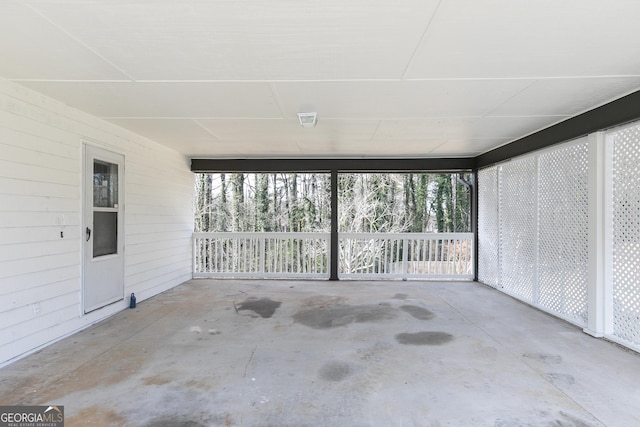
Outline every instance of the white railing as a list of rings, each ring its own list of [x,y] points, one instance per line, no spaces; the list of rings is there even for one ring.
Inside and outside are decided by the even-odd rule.
[[[340,233],[339,276],[343,278],[413,278],[436,279],[440,278],[473,279],[473,233]]]
[[[227,232],[223,233],[193,233],[193,277],[312,278],[330,278],[330,233],[252,233]],[[473,233],[339,233],[339,278],[355,278],[372,279],[376,278],[473,279]]]
[[[329,278],[329,249],[330,233],[285,233],[265,232],[259,233],[222,232],[218,233],[193,233],[193,277],[244,277],[267,278]]]

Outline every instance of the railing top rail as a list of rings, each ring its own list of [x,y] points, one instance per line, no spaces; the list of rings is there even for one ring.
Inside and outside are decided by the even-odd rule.
[[[472,232],[464,233],[459,232],[455,233],[438,233],[434,232],[428,233],[416,233],[409,232],[405,233],[339,233],[339,238],[356,239],[380,239],[384,238],[403,239],[407,238],[412,239],[429,239],[433,240],[438,239],[472,239],[474,235]]]
[[[330,232],[196,232],[192,234],[194,238],[268,238],[270,237],[275,238],[279,237],[292,238],[330,238]]]
[[[375,232],[373,233],[339,233],[339,238],[356,239],[360,239],[364,238],[368,239],[391,238],[404,239],[402,238],[425,239],[468,239],[473,238],[474,234],[470,232],[442,233],[437,233],[433,232],[427,233],[414,233],[410,232],[404,233],[385,233]],[[208,237],[225,238],[244,238],[267,237],[271,236],[276,237],[282,236],[289,238],[326,238],[330,237],[330,232],[197,232],[193,233],[193,238],[204,238]]]

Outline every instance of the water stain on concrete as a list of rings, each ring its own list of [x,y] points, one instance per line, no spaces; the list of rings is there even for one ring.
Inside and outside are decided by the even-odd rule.
[[[151,386],[152,385],[162,385],[171,382],[171,379],[161,376],[148,376],[150,377],[146,377],[142,378],[142,380],[143,384]]]
[[[35,405],[41,402],[56,401],[69,394],[120,383],[130,378],[132,374],[138,372],[147,359],[146,351],[138,346],[135,342],[124,342],[105,353],[63,375],[57,373],[45,379],[39,378],[31,378],[24,384],[34,386],[30,389],[17,389],[14,399],[18,398],[21,405]],[[21,392],[27,392],[25,396],[19,398]],[[34,394],[34,390],[38,390],[38,395]],[[119,357],[113,357],[115,353]]]
[[[408,295],[404,293],[397,293],[391,298],[394,299],[400,300],[404,300],[408,299]]]
[[[174,427],[178,426],[183,427],[205,427],[205,424],[198,421],[188,420],[183,419],[176,417],[167,417],[153,420],[150,422],[144,425],[144,427]]]
[[[327,381],[336,382],[341,381],[347,377],[352,374],[353,370],[350,364],[346,362],[338,361],[331,361],[326,363],[319,369],[318,374],[319,378]]]
[[[588,421],[580,417],[563,411],[559,411],[559,415],[561,419],[556,420],[555,423],[550,425],[561,427],[595,427],[601,424],[596,420]]]
[[[237,308],[238,311],[249,310],[254,312],[263,318],[271,318],[277,309],[281,306],[282,302],[278,301],[271,300],[270,298],[259,298],[251,297],[242,302]]]
[[[545,375],[545,378],[553,384],[557,386],[562,386],[567,387],[571,386],[575,384],[575,378],[573,375],[560,373],[549,373]]]
[[[551,414],[545,411],[541,411],[536,415],[537,421],[528,420],[524,420],[520,418],[500,419],[495,420],[494,427],[536,427],[540,426],[553,427],[592,427],[603,426],[596,419],[591,416],[587,415],[591,420],[587,420],[579,416],[560,411],[556,414]]]
[[[450,334],[442,332],[432,331],[422,331],[424,332],[410,333],[400,333],[395,336],[396,340],[401,344],[408,345],[441,345],[452,341],[454,337]]]
[[[542,362],[549,364],[560,364],[562,361],[562,357],[556,354],[540,353],[524,353],[523,357],[531,359],[539,360]]]
[[[120,427],[130,425],[127,420],[111,409],[106,408],[102,406],[91,406],[70,417],[66,417],[65,421],[67,426],[85,426],[90,425],[103,426]]]
[[[531,423],[527,423],[518,418],[509,419],[505,419],[499,418],[494,421],[493,427],[534,427]]]
[[[342,296],[330,295],[317,295],[302,299],[299,303],[303,306],[311,308],[322,308],[344,304],[347,298]]]
[[[340,305],[338,306],[322,308],[324,307],[313,308],[297,312],[293,317],[295,321],[315,329],[327,329],[344,326],[355,323],[375,322],[395,318],[395,311],[391,306],[372,305],[358,305],[354,306],[348,305]]]
[[[436,316],[430,311],[422,307],[417,306],[413,305],[404,305],[399,308],[401,309],[409,314],[413,317],[420,320],[430,320]]]

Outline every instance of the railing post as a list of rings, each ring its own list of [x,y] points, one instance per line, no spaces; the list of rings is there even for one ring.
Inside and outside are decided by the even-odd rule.
[[[331,249],[332,245],[331,240],[331,236],[329,236],[329,238],[325,240],[326,245],[327,263],[328,263],[327,268],[327,272],[329,275],[329,279],[332,280],[330,279],[331,271]]]
[[[259,253],[260,273],[262,273],[262,275],[265,271],[266,255],[266,236],[261,236],[260,240],[259,241]]]
[[[403,247],[402,274],[402,279],[406,281],[407,280],[408,268],[408,239],[407,237],[403,237]]]
[[[192,278],[194,277],[196,272],[197,272],[197,260],[196,256],[197,252],[196,246],[197,248],[196,240],[197,242],[197,238],[194,236],[192,239],[192,249],[193,253],[192,260]]]

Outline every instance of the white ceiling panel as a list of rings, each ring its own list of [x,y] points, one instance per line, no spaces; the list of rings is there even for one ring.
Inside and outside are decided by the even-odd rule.
[[[470,80],[466,81],[452,81],[348,82],[296,83],[278,83],[274,85],[287,115],[293,115],[297,112],[306,111],[317,111],[319,115],[329,118],[400,118],[482,116],[511,98],[533,82],[526,80]]]
[[[137,80],[280,79],[328,79],[401,78],[407,64],[437,5],[437,0],[407,0],[400,2],[389,2],[385,0],[329,0],[321,2],[305,2],[285,0],[255,1],[149,1],[115,2],[111,0],[95,0],[90,2],[68,2],[30,1],[32,5],[55,22],[125,70]],[[60,7],[67,2],[74,7]]]
[[[25,85],[54,98],[61,100],[69,105],[100,117],[127,118],[163,117],[176,118],[215,117],[227,117],[266,118],[281,117],[280,110],[268,84],[259,83],[124,83],[72,82],[24,82]]]
[[[538,81],[490,113],[490,115],[502,116],[533,115],[549,114],[554,115],[574,115],[616,98],[623,94],[627,94],[640,88],[640,75],[639,77],[617,78],[586,78],[564,79],[547,79]]]
[[[194,120],[188,119],[109,119],[110,122],[151,139],[155,141],[178,150],[185,141],[202,142],[212,142],[219,141],[219,139],[206,130]]]
[[[494,0],[327,0],[320,2],[279,0],[0,0],[0,75],[170,147],[186,155],[233,157],[358,157],[475,156],[640,89],[640,0],[548,0],[532,1]],[[318,112],[318,127],[304,130],[297,122],[296,112]]]
[[[331,142],[320,144],[312,143],[299,147],[304,156],[313,157],[333,157],[337,154],[341,157],[418,157],[427,157],[429,152],[442,143],[441,139],[422,139],[415,141],[405,141],[400,145],[390,145],[388,141],[349,140],[347,141]]]
[[[315,128],[303,128],[297,119],[264,119],[254,120],[232,119],[201,119],[197,121],[208,129],[213,134],[224,140],[245,140],[268,141],[282,140],[289,141],[337,141],[356,138],[371,140],[379,124],[379,120],[356,120],[324,119],[321,115]]]
[[[249,2],[246,10],[248,34],[259,58],[263,74],[273,79],[397,79],[401,78],[419,40],[432,16],[438,1],[434,0],[407,0],[391,2],[387,0],[332,0],[313,2],[279,0]],[[269,16],[273,19],[265,20],[263,16]]]
[[[493,78],[619,75],[637,75],[640,71],[640,27],[637,22],[640,11],[640,2],[633,0],[594,1],[572,0],[512,1],[508,0],[444,0],[441,5],[406,74],[405,78]]]
[[[25,3],[4,1],[0,2],[0,76],[11,79],[107,79],[120,80],[128,78],[117,69],[28,7]]]
[[[230,78],[237,79],[247,78],[256,66],[253,53],[239,47],[247,44],[242,25],[238,25],[243,18],[235,1],[200,2],[152,1],[117,1],[66,2],[32,1],[33,7],[131,74],[135,79],[178,80]]]

